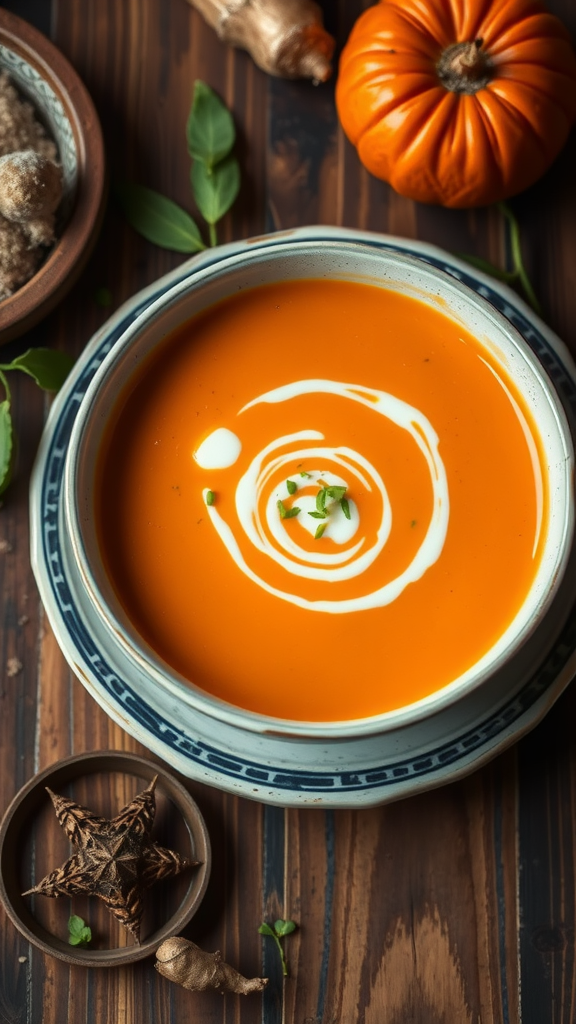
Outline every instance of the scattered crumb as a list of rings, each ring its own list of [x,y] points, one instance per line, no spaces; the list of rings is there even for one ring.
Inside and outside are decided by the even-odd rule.
[[[26,625],[29,621],[29,616],[25,614],[19,617],[18,622],[18,626],[22,626]]]
[[[17,657],[13,657],[8,659],[6,667],[7,675],[9,677],[13,677],[20,673],[23,668],[23,664]]]
[[[12,544],[8,541],[4,539],[0,539],[0,554],[3,554],[12,552],[13,548]]]
[[[27,962],[27,957],[25,956],[19,956],[18,958],[18,962],[22,964]]]

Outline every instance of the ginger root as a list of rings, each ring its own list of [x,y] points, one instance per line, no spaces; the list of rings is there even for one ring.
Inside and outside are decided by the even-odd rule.
[[[171,980],[192,991],[202,991],[211,988],[242,994],[263,990],[269,979],[261,978],[247,979],[229,965],[223,961],[220,952],[210,953],[205,952],[193,942],[182,937],[174,937],[166,940],[161,944],[156,953],[157,960],[155,966],[159,973]]]
[[[324,30],[321,9],[313,0],[188,0],[216,31],[220,39],[227,43],[247,50],[260,68],[272,75],[288,78],[308,78],[323,82],[332,74],[331,60],[336,41]]]

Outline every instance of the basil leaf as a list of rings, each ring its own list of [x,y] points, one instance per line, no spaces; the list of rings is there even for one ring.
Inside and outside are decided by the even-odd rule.
[[[343,513],[346,519],[350,521],[351,517],[348,499],[344,498],[340,498],[340,505]]]
[[[205,248],[196,223],[183,209],[166,197],[147,187],[135,184],[127,183],[116,187],[115,193],[126,217],[133,228],[149,241],[160,246],[177,252],[190,253],[201,251]]]
[[[328,513],[326,511],[322,512],[314,511],[310,511],[312,512],[308,512],[308,515],[314,518],[319,519],[325,519],[328,517]]]
[[[293,480],[287,479],[286,482],[287,489],[289,494],[292,495],[297,491],[297,485]]]
[[[10,482],[11,477],[14,436],[12,420],[10,412],[10,402],[6,399],[0,403],[0,494],[4,491]]]
[[[295,517],[300,513],[301,509],[295,506],[287,510],[285,510],[283,518],[291,518]]]
[[[186,128],[187,145],[190,156],[195,160],[203,162],[210,171],[230,153],[235,140],[235,128],[231,114],[213,90],[202,81],[197,80],[194,87],[193,100]]]
[[[334,486],[327,488],[327,495],[334,500],[339,502],[344,496],[347,490],[346,486]]]
[[[314,539],[320,539],[326,529],[328,524],[325,522],[320,524],[319,524],[314,535]]]
[[[42,389],[49,391],[57,391],[61,387],[74,364],[74,360],[67,354],[59,351],[43,348],[36,348],[27,351],[13,360],[10,364],[2,365],[0,369],[9,370],[19,370],[31,376]]]
[[[316,508],[319,513],[324,513],[327,494],[327,488],[322,488],[318,493],[316,497]]]
[[[238,161],[232,156],[210,169],[200,161],[195,161],[191,170],[191,180],[195,201],[202,215],[209,225],[215,225],[230,208],[237,196],[240,185],[240,172]]]

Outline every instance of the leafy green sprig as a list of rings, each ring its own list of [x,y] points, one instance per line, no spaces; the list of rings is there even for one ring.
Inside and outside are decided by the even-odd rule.
[[[538,315],[542,315],[541,306],[530,281],[523,262],[519,224],[514,214],[508,205],[501,201],[495,206],[502,214],[508,234],[512,264],[512,270],[504,270],[496,266],[489,261],[474,255],[459,253],[462,259],[493,277],[513,286],[518,284],[530,305]]]
[[[81,917],[74,915],[70,917],[68,924],[69,937],[68,941],[70,945],[83,947],[88,945],[92,938],[92,934],[90,928]]]
[[[231,114],[215,92],[202,81],[196,80],[194,87],[192,103],[186,126],[186,138],[188,151],[193,161],[191,169],[191,188],[196,205],[207,226],[210,247],[218,244],[217,224],[233,205],[240,189],[240,170],[238,162],[231,153],[236,137],[235,127]],[[130,224],[146,239],[164,248],[188,254],[206,249],[200,230],[192,217],[173,201],[152,189],[132,182],[116,186],[116,195]]]
[[[272,926],[264,922],[259,926],[258,930],[260,934],[272,937],[277,947],[281,961],[283,977],[289,975],[288,966],[281,939],[295,931],[297,926],[292,920],[277,919]]]
[[[41,348],[28,350],[8,363],[0,363],[0,382],[4,391],[4,398],[0,403],[0,494],[5,490],[10,482],[14,459],[16,439],[11,410],[12,396],[6,373],[13,371],[19,371],[31,376],[42,389],[48,391],[57,391],[61,387],[73,364],[72,358],[63,352]]]

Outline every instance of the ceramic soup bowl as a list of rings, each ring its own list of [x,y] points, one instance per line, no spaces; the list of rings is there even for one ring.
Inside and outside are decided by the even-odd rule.
[[[97,693],[104,683],[119,699],[102,703],[127,729],[189,775],[249,796],[281,803],[370,804],[399,795],[405,775],[413,777],[412,790],[442,781],[472,764],[478,729],[506,729],[506,716],[555,646],[574,603],[572,437],[563,402],[530,344],[491,302],[441,268],[398,249],[337,238],[296,237],[229,248],[207,266],[187,269],[120,334],[79,399],[64,466],[60,520],[63,572],[94,649],[82,662],[64,646],[80,677]]]

